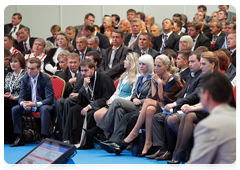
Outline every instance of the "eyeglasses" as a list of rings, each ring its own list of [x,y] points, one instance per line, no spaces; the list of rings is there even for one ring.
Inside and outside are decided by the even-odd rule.
[[[61,40],[65,40],[67,38],[58,38],[57,41]]]

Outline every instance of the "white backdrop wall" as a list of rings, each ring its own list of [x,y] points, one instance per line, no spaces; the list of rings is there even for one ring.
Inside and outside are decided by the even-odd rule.
[[[5,8],[4,13],[4,24],[11,23],[12,13],[18,12],[22,14],[23,18],[21,23],[26,26],[30,27],[30,33],[32,37],[41,37],[45,39],[48,37],[52,36],[50,30],[51,26],[56,24],[60,26],[64,32],[66,27],[71,26],[79,25],[83,24],[85,15],[90,12],[95,15],[95,24],[100,26],[102,23],[102,17],[106,14],[110,15],[114,14],[118,14],[120,16],[120,20],[126,19],[126,11],[131,8],[136,10],[138,12],[144,12],[146,15],[151,14],[155,16],[155,22],[161,25],[163,18],[168,18],[172,19],[174,13],[186,14],[188,18],[188,21],[192,21],[194,16],[197,11],[197,5],[10,5]],[[219,10],[217,5],[207,5],[207,15],[211,16],[212,12]],[[233,12],[237,12],[236,11],[235,7],[230,5],[229,10]]]

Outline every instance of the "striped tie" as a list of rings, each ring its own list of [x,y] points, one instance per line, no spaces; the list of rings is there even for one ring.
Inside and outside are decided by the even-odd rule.
[[[163,36],[165,37],[164,40],[164,42],[161,52],[165,49],[166,44],[168,35]]]
[[[32,83],[32,102],[35,103],[37,102],[36,97],[36,80],[33,80]],[[38,107],[32,107],[32,111],[35,112],[36,112],[37,108]]]

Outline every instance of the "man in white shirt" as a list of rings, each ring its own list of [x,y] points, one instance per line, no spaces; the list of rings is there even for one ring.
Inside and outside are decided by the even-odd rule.
[[[18,35],[21,41],[22,42],[18,43],[16,49],[18,49],[22,54],[25,50],[26,51],[30,50],[33,45],[33,43],[36,38],[30,38],[30,33],[28,28],[26,27],[22,27],[20,30],[19,28]]]

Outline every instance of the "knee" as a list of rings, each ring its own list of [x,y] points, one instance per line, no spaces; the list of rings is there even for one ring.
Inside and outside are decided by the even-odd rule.
[[[173,115],[170,121],[172,125],[179,125],[180,120],[178,119],[177,115]]]
[[[185,117],[185,121],[188,122],[192,122],[193,123],[195,119],[195,117],[196,117],[194,112],[192,112],[188,113]]]
[[[19,115],[21,107],[20,105],[17,105],[13,107],[12,110],[12,116],[17,115]]]
[[[149,117],[149,116],[153,117],[156,112],[156,108],[152,106],[148,106],[150,107],[147,107],[146,116]]]

